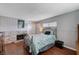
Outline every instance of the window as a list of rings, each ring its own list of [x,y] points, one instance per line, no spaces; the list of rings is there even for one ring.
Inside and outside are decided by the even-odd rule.
[[[56,27],[57,26],[57,22],[52,22],[50,23],[45,23],[44,22],[43,27]]]

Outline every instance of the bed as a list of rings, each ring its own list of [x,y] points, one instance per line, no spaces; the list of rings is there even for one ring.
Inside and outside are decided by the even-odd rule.
[[[56,38],[55,35],[50,35],[52,34],[48,35],[48,33],[44,33],[46,34],[42,33],[40,34],[34,34],[29,36],[27,40],[27,36],[25,37],[25,41],[27,45],[28,45],[30,49],[29,50],[30,53],[32,53],[32,55],[36,55],[40,53],[41,52],[45,51],[50,48],[54,46]],[[29,40],[29,38],[30,38],[30,39]]]

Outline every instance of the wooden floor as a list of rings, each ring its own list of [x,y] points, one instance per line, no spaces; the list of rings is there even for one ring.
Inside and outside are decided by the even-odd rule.
[[[28,55],[27,51],[25,51],[23,44],[24,43],[19,42],[21,43],[15,43],[17,44],[12,43],[14,44],[9,44],[5,46],[5,54],[8,55]],[[41,55],[76,55],[76,52],[66,48],[61,49],[56,47],[52,47],[54,48],[51,48],[44,52],[38,54]]]
[[[53,47],[51,48],[46,51],[42,53],[39,54],[41,55],[76,55],[76,52],[66,48],[62,48],[62,49],[55,47]]]
[[[5,45],[5,53],[3,54],[10,55],[24,55],[25,54],[24,45],[23,47],[23,42],[18,42],[20,43],[13,43]]]

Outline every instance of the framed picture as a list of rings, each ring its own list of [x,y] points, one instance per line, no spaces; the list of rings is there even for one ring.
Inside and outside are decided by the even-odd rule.
[[[18,20],[18,28],[24,28],[25,24],[24,20]]]

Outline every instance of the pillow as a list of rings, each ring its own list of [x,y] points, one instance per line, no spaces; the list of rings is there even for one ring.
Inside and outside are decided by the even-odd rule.
[[[43,34],[49,35],[52,33],[49,31],[45,31],[45,33]]]

